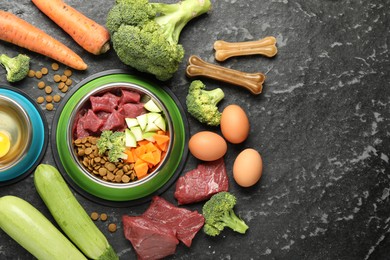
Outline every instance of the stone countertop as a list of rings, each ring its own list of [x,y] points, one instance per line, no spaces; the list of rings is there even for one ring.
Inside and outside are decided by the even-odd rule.
[[[185,59],[195,54],[212,63],[217,63],[214,59],[213,42],[219,39],[230,41],[249,41],[273,35],[277,40],[278,54],[272,59],[259,56],[232,58],[220,64],[227,67],[247,72],[263,72],[267,75],[262,95],[255,96],[243,89],[216,81],[203,79],[208,88],[222,87],[226,96],[220,104],[221,109],[233,102],[243,107],[247,113],[251,124],[250,137],[240,145],[229,145],[225,160],[230,180],[230,191],[238,197],[236,212],[250,225],[247,234],[242,235],[226,230],[216,238],[207,237],[202,231],[197,234],[190,249],[180,243],[175,254],[167,259],[388,259],[390,251],[390,206],[389,128],[390,110],[390,61],[389,54],[390,2],[386,0],[353,1],[347,0],[303,1],[279,0],[266,1],[250,0],[214,0],[212,11],[189,24],[182,33],[181,42],[186,50]],[[87,54],[27,0],[4,1],[0,1],[0,9],[12,12],[50,34],[79,53],[90,67],[86,72],[74,72],[72,78],[75,84],[92,74],[114,68],[132,70],[121,63],[113,50],[101,56]],[[103,206],[92,202],[75,192],[76,197],[88,212],[108,213],[109,221],[119,225],[116,233],[107,232],[107,222],[96,222],[122,259],[135,259],[135,253],[130,243],[124,238],[121,222],[122,214],[139,215],[147,208],[148,203],[137,206],[122,208]],[[258,184],[250,188],[239,188],[232,179],[232,164],[238,153],[246,147],[255,148],[262,154],[264,165],[263,176]],[[25,198],[50,218],[47,210],[35,190],[32,174],[20,182],[0,188],[0,196],[12,194]],[[66,2],[103,25],[106,15],[114,1],[95,1],[67,0]],[[31,255],[0,230],[0,259],[32,259]],[[170,88],[184,105],[187,88],[191,80],[185,74],[185,60],[173,78],[164,84]],[[52,60],[1,41],[0,52],[14,55],[23,51],[31,57],[31,69],[50,67]],[[14,86],[26,92],[34,99],[43,94],[37,87],[38,79],[28,78]],[[189,116],[190,134],[208,129]],[[190,155],[183,172],[196,168],[198,161]],[[175,204],[173,185],[161,197]],[[50,146],[42,162],[55,165]],[[48,122],[52,121],[56,111],[44,111]],[[201,210],[202,203],[186,206],[190,210]],[[0,77],[5,83],[5,71],[1,69]],[[209,130],[220,132],[217,127]]]

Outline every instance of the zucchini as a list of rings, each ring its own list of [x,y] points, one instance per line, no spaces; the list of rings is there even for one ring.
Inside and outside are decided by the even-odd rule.
[[[7,195],[0,198],[0,228],[35,257],[39,259],[48,259],[52,260],[57,259],[86,259],[84,255],[37,209],[27,201],[15,196]]]
[[[119,259],[119,258],[111,246],[102,232],[100,231],[87,213],[77,200],[59,172],[55,167],[47,164],[39,164],[34,173],[34,181],[36,189],[57,223],[72,242],[90,259]]]

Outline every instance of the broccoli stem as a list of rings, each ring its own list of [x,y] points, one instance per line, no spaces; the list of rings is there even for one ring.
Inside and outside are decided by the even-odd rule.
[[[165,34],[171,42],[177,44],[179,41],[180,34],[182,30],[189,21],[198,16],[202,14],[207,12],[210,8],[211,4],[210,0],[185,0],[174,4],[156,3],[151,3],[156,9],[160,14],[160,15],[155,18],[156,23],[165,28]]]
[[[226,211],[224,216],[222,219],[223,222],[226,226],[239,233],[244,234],[248,228],[248,227],[245,222],[238,217],[233,210],[233,209]]]
[[[207,90],[208,95],[210,96],[213,101],[214,105],[217,105],[224,97],[224,93],[222,89],[218,88],[211,90]]]
[[[13,58],[10,57],[4,54],[3,54],[1,55],[0,56],[0,62],[6,70],[8,73],[10,70],[10,66],[9,64]]]

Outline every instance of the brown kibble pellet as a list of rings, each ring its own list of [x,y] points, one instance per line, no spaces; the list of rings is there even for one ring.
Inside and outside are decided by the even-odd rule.
[[[53,96],[53,101],[57,103],[60,102],[61,98],[61,96],[57,94]]]
[[[65,83],[64,82],[60,82],[58,85],[58,89],[61,90],[62,90],[62,89],[65,85]]]
[[[64,71],[64,75],[68,77],[70,77],[72,75],[72,71],[69,69],[65,69]]]
[[[47,95],[45,99],[47,101],[45,102],[51,103],[53,101],[53,97],[51,95]]]
[[[108,217],[106,213],[102,213],[100,216],[100,220],[102,221],[106,221],[108,218]]]
[[[96,212],[92,212],[90,216],[92,220],[96,221],[99,217],[99,214]]]
[[[108,226],[108,228],[109,232],[114,233],[117,229],[117,225],[114,223],[110,223]]]
[[[45,89],[45,93],[47,94],[51,94],[53,90],[52,89],[50,86],[46,86]]]
[[[57,63],[52,63],[51,66],[52,70],[57,71],[59,68],[59,64]]]
[[[28,72],[28,77],[33,78],[31,77],[35,77],[35,71],[30,69]]]
[[[43,89],[46,85],[44,81],[40,81],[40,83],[39,81],[37,85],[39,89]]]
[[[65,82],[65,83],[67,86],[71,86],[73,82],[71,78],[70,80],[69,77]]]
[[[41,71],[36,71],[35,73],[35,77],[39,79],[42,78],[43,75]]]
[[[41,97],[38,97],[36,101],[38,102],[36,103],[42,104],[44,101],[44,97],[40,96]]]
[[[54,109],[54,105],[51,103],[47,103],[46,106],[46,110],[50,111]]]
[[[65,75],[61,75],[61,81],[63,82],[67,82],[65,81],[69,78]]]
[[[41,73],[44,75],[48,74],[48,69],[46,67],[42,67],[44,68],[41,68]]]
[[[127,175],[123,175],[122,178],[122,182],[124,183],[128,183],[130,181],[130,177]]]
[[[68,91],[68,87],[66,84],[61,90],[61,92],[66,93]]]
[[[53,80],[56,82],[60,82],[61,80],[61,75],[57,74],[56,73],[53,77]]]

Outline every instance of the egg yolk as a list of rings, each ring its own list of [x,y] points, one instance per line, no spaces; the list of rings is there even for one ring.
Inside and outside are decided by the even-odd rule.
[[[1,158],[7,154],[9,152],[10,148],[10,139],[8,135],[4,133],[0,132],[0,158]]]

